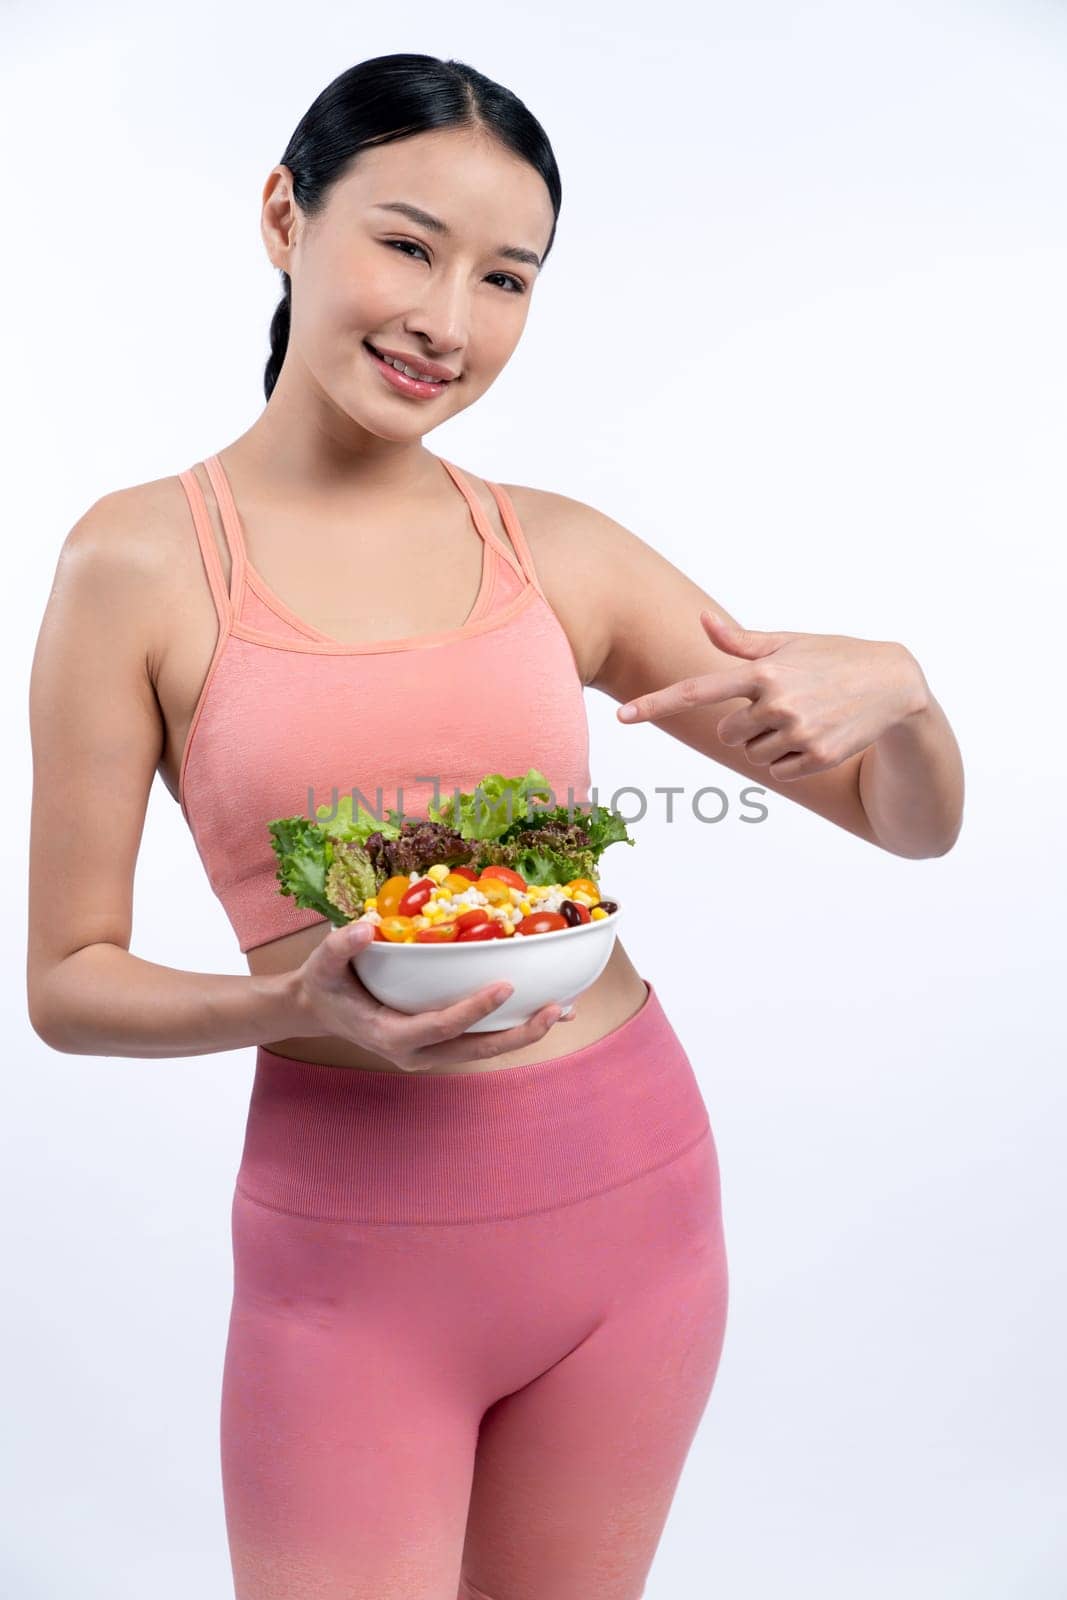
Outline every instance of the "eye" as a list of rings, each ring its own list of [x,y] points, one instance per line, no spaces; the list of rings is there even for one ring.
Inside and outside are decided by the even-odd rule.
[[[411,240],[382,240],[386,246],[401,250],[412,249],[420,252],[424,259],[429,260],[428,254],[423,246]],[[488,276],[495,278],[502,279],[515,286],[507,292],[521,294],[526,292],[526,287],[521,280],[510,274],[502,273],[495,273]]]
[[[430,260],[422,246],[408,240],[387,240],[382,242],[389,246],[403,250],[409,248],[421,251],[425,259]]]
[[[524,284],[512,275],[501,273],[490,274],[491,277],[500,278],[516,286],[510,292],[514,292],[522,294],[526,292],[526,288]]]

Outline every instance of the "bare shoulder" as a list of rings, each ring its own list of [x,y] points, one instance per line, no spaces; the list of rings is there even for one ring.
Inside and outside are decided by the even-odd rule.
[[[555,547],[579,545],[570,552],[575,559],[582,559],[583,552],[596,550],[598,544],[602,549],[610,543],[612,527],[620,527],[603,513],[584,502],[556,492],[523,485],[504,483],[503,487],[511,498],[532,546],[536,540],[551,558]]]
[[[185,532],[178,512],[185,497],[177,476],[111,490],[92,503],[66,535],[60,555],[61,562],[90,566],[112,581],[147,582],[172,568],[174,558],[188,541],[180,536]]]
[[[181,601],[183,587],[195,591],[199,553],[185,495],[177,475],[111,490],[92,503],[67,533],[58,556],[54,591],[76,585],[102,617],[109,614],[128,622],[138,617],[143,625],[146,660],[152,670],[163,653],[167,619]]]

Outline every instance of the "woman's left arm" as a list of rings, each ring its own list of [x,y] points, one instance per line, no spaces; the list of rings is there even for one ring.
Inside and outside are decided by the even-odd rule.
[[[960,749],[943,708],[930,692],[917,661],[911,660],[923,686],[918,708],[885,731],[863,754],[857,774],[862,803],[876,835],[894,854],[915,859],[946,854],[956,842],[962,827],[965,781]]]
[[[551,588],[550,598],[572,634],[595,638],[587,683],[623,703],[617,714],[622,722],[650,721],[691,747],[892,853],[914,859],[941,856],[953,847],[961,828],[964,792],[963,764],[955,736],[914,655],[901,643],[844,636],[744,629],[721,605],[646,542],[605,514],[572,498],[507,487],[524,495],[540,534],[538,556]]]
[[[915,859],[944,855],[956,841],[962,824],[964,780],[960,750],[943,710],[933,696],[918,661],[903,644],[844,636],[744,629],[718,606],[699,610],[700,623],[717,652],[704,671],[632,700],[617,712],[623,722],[660,719],[699,705],[714,705],[728,696],[745,695],[750,703],[718,721],[717,738],[727,746],[743,746],[747,761],[787,784],[815,774],[828,773],[851,761],[859,798],[877,843],[894,854]]]

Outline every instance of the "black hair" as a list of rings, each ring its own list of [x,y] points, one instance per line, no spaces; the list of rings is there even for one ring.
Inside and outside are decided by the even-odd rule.
[[[547,259],[555,236],[561,202],[561,179],[548,137],[524,103],[511,91],[462,62],[414,53],[395,53],[365,60],[341,73],[316,98],[298,123],[280,160],[293,174],[293,193],[303,213],[309,217],[324,209],[332,185],[347,173],[361,149],[442,128],[483,129],[538,172],[546,185],[554,211],[553,227],[543,259]],[[290,331],[291,280],[282,268],[283,293],[270,324],[270,354],[264,373],[265,396],[269,401],[285,357]]]

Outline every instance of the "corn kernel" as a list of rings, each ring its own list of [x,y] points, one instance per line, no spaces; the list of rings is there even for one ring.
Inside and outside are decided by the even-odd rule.
[[[449,897],[449,891],[438,884],[431,891],[429,898],[432,900],[445,899]]]
[[[434,925],[444,920],[446,913],[441,909],[435,907],[424,912],[427,924]]]
[[[519,901],[519,908],[523,915],[530,915],[532,910],[530,902],[526,898]]]
[[[595,906],[590,912],[590,920],[602,920],[611,914],[599,906]]]
[[[364,911],[369,910],[377,910],[377,897],[373,896],[367,898],[364,902]]]
[[[435,884],[440,884],[445,877],[447,877],[451,869],[445,864],[438,863],[431,866],[424,875],[433,880]]]
[[[582,891],[577,891],[568,897],[576,903],[591,908],[597,905],[597,900],[591,897],[586,893]]]
[[[506,920],[501,923],[505,936],[512,936],[515,931],[514,926],[510,921]]]

